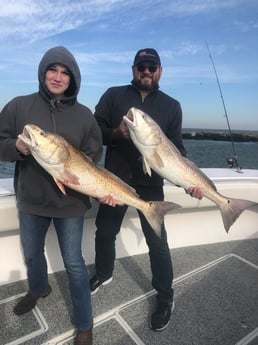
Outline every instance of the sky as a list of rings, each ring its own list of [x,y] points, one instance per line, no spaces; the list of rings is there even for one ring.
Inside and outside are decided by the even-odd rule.
[[[257,0],[110,0],[0,0],[0,81],[0,110],[12,98],[37,91],[38,87],[37,71],[39,62],[46,51],[52,47],[62,45],[69,49],[75,57],[81,70],[82,82],[78,100],[89,107],[93,112],[100,97],[109,87],[130,84],[132,77],[131,68],[135,54],[139,49],[148,47],[155,48],[159,53],[163,69],[160,85],[160,89],[180,101],[183,112],[183,128],[196,128],[227,129],[227,116],[231,130],[245,129],[250,130],[258,130],[258,5]],[[214,71],[212,61],[217,73],[219,85]]]

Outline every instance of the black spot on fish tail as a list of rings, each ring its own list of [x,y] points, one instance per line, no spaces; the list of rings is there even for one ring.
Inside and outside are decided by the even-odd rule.
[[[148,203],[149,205],[149,209],[148,207],[147,211],[143,212],[146,219],[158,237],[161,237],[161,226],[164,221],[164,217],[168,212],[181,207],[181,206],[175,203],[163,201],[149,201]]]
[[[252,206],[257,205],[257,203],[252,201],[240,199],[236,199],[230,198],[232,199],[228,199],[226,204],[224,207],[220,207],[220,209],[222,216],[223,221],[226,232],[228,232],[230,228],[236,220],[241,214],[244,210]]]

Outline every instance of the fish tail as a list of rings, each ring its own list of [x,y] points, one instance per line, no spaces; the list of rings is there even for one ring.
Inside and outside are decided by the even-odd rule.
[[[225,206],[220,207],[220,209],[222,216],[223,221],[226,232],[228,232],[230,228],[236,220],[241,214],[244,210],[252,206],[258,204],[255,202],[247,200],[239,199],[228,198],[227,203]]]
[[[146,211],[146,209],[142,211],[145,217],[152,228],[159,238],[160,236],[161,238],[161,226],[164,220],[164,216],[170,211],[181,207],[181,206],[175,203],[163,201],[149,201],[149,206]]]

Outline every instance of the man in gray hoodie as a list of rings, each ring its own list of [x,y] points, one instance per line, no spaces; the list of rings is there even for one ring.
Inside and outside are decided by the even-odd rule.
[[[68,189],[65,197],[56,186],[52,178],[35,160],[30,153],[29,149],[17,138],[26,124],[35,124],[45,130],[59,134],[66,138],[72,145],[90,157],[95,163],[100,159],[102,152],[102,141],[100,129],[90,110],[77,101],[81,81],[80,70],[74,57],[66,48],[59,46],[48,50],[43,57],[38,67],[39,92],[14,98],[2,110],[0,116],[0,160],[7,161],[16,161],[14,181],[19,217],[20,235],[28,277],[29,291],[14,308],[14,314],[21,315],[33,309],[38,299],[51,293],[51,287],[48,283],[47,265],[44,253],[45,237],[52,220],[55,227],[64,264],[68,278],[73,309],[73,319],[76,330],[75,345],[92,345],[92,329],[93,323],[90,293],[87,270],[81,249],[84,217],[85,213],[90,206],[89,197]]]

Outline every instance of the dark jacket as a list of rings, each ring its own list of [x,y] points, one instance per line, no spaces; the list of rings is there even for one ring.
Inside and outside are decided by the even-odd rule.
[[[41,61],[38,68],[39,92],[15,98],[4,107],[0,115],[0,160],[7,161],[16,161],[15,177],[14,181],[18,208],[22,211],[43,216],[56,217],[71,217],[83,215],[90,206],[89,197],[66,188],[67,196],[64,196],[56,185],[53,179],[35,160],[31,155],[26,157],[20,154],[16,149],[15,144],[18,136],[23,130],[25,124],[34,124],[45,130],[59,134],[69,141],[72,145],[86,154],[96,162],[100,159],[102,152],[102,139],[98,124],[88,108],[77,102],[77,95],[79,91],[81,78],[79,68],[72,54],[65,47],[55,47],[46,52]],[[71,81],[68,91],[68,95],[64,100],[55,101],[45,87],[45,74],[48,67],[53,64],[61,64],[67,67],[71,74]]]
[[[159,125],[167,136],[177,147],[183,155],[187,155],[183,145],[181,133],[182,119],[182,110],[179,102],[159,90],[154,91],[147,96],[143,101],[140,92],[132,85],[113,87],[109,89],[104,93],[96,107],[95,113],[95,117],[102,131],[103,144],[107,146],[105,162],[105,167],[112,172],[131,185],[162,185],[164,180],[152,171],[152,178],[144,174],[140,154],[131,141],[124,139],[112,140],[112,133],[113,129],[118,127],[123,117],[131,107],[136,107],[142,110],[151,116]]]

